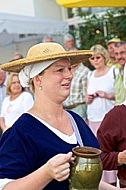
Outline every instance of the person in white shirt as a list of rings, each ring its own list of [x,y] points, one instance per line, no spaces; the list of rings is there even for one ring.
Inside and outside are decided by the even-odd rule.
[[[87,108],[87,114],[88,122],[89,126],[96,137],[97,135],[97,131],[105,115],[108,111],[114,107],[115,103],[115,88],[114,84],[115,80],[113,72],[114,72],[115,66],[109,67],[107,63],[109,59],[109,55],[107,51],[102,45],[98,44],[95,45],[91,47],[91,49],[94,53],[92,57],[89,59],[92,65],[94,66],[95,70],[89,73],[88,77],[87,94],[86,98]],[[103,181],[110,183],[115,185],[117,177],[116,176],[116,171],[104,171],[103,174]]]
[[[0,118],[1,126],[2,130],[4,131],[8,128],[12,126],[15,121],[19,118],[22,113],[27,111],[30,107],[31,108],[34,102],[32,95],[28,92],[25,91],[25,88],[22,87],[20,83],[19,78],[17,73],[11,73],[8,78],[7,83],[6,89],[6,93],[8,96],[4,98],[2,105]]]

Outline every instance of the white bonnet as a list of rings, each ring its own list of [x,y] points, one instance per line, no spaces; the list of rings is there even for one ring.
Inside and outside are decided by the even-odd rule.
[[[55,59],[57,60],[51,60],[45,61],[35,64],[28,65],[23,68],[19,73],[19,78],[20,82],[23,87],[29,87],[30,83],[30,79],[36,76],[46,69],[46,68],[55,62],[59,60],[60,59]]]

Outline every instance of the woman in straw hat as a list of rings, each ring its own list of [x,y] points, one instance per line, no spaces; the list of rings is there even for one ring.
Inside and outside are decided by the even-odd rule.
[[[38,190],[42,189],[49,190],[69,190],[69,185],[68,179],[70,172],[70,162],[74,160],[71,151],[73,147],[85,145],[100,148],[97,140],[87,125],[86,125],[81,117],[72,111],[67,111],[63,109],[62,103],[68,96],[70,92],[70,86],[72,78],[71,68],[71,64],[87,59],[91,56],[91,51],[66,52],[61,45],[54,43],[41,43],[30,48],[26,58],[7,63],[2,65],[1,69],[11,72],[11,71],[19,72],[20,81],[23,87],[28,87],[31,81],[34,86],[34,94],[35,102],[33,107],[28,112],[23,114],[13,125],[10,129],[6,130],[1,139],[0,150],[0,189],[9,190]],[[101,183],[101,189],[111,189],[103,183]]]

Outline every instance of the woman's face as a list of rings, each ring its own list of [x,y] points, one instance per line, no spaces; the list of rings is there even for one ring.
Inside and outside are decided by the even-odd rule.
[[[57,61],[51,65],[51,66],[47,68],[41,76],[41,78],[42,90],[45,95],[56,101],[58,101],[60,102],[66,99],[68,96],[70,92],[70,88],[71,82],[73,76],[72,75],[70,63],[68,59],[62,59],[58,61]]]
[[[10,84],[10,89],[12,94],[20,94],[22,91],[22,87],[19,80],[18,76],[13,76],[12,79],[11,86]]]
[[[95,67],[95,69],[101,68],[106,65],[105,60],[105,58],[100,54],[94,54],[90,59],[91,64]]]

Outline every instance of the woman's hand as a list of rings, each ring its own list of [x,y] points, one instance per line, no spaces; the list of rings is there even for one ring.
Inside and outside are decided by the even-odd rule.
[[[106,98],[107,95],[106,92],[102,91],[98,91],[96,92],[97,94],[100,98]]]
[[[126,164],[126,150],[123,151],[118,154],[118,161],[119,165]]]
[[[99,190],[122,190],[120,189],[126,190],[126,188],[115,187],[115,186],[108,184],[108,183],[101,180],[99,186]]]
[[[86,95],[85,100],[87,104],[91,104],[94,98],[94,95],[92,94],[90,95]]]
[[[54,179],[58,181],[62,181],[68,178],[70,173],[70,161],[71,163],[74,159],[74,157],[72,157],[72,152],[70,152],[66,154],[59,154],[53,157],[48,161],[46,165],[47,165],[47,172],[50,177],[50,178]]]
[[[95,95],[96,93],[97,95],[97,97],[104,98],[111,100],[115,100],[115,94],[113,93],[107,93],[103,91],[96,91]]]

